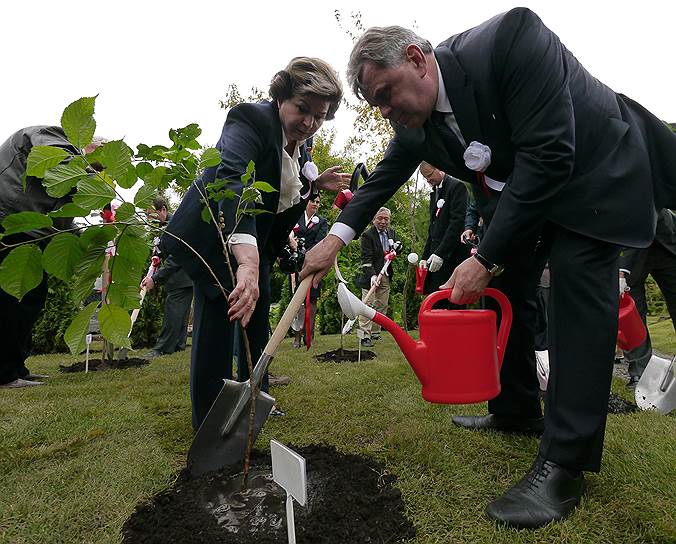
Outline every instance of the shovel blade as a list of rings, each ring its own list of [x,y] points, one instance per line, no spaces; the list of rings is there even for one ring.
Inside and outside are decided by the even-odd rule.
[[[676,380],[674,374],[674,359],[670,360],[653,354],[646,367],[635,389],[635,399],[639,408],[646,410],[651,409],[656,410],[663,414],[667,414],[676,408]]]
[[[211,471],[219,470],[239,462],[243,461],[248,441],[251,400],[251,390],[249,382],[238,382],[231,380],[224,380],[223,388],[214,402],[202,424],[199,428],[189,451],[187,466],[193,476],[198,476]],[[255,414],[253,434],[254,442],[266,421],[275,402],[274,398],[262,391],[259,391],[255,403]]]

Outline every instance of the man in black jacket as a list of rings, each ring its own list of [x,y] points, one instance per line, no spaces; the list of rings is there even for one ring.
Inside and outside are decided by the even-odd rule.
[[[193,297],[193,283],[187,274],[176,262],[174,258],[169,256],[161,262],[160,268],[151,276],[146,276],[140,285],[150,291],[158,284],[163,283],[165,287],[166,296],[165,300],[163,322],[160,334],[153,348],[143,358],[150,359],[165,354],[169,354],[185,349],[187,340],[187,329],[191,305]],[[168,211],[166,200],[157,196],[153,201],[153,209],[147,210],[148,217],[154,217],[163,226],[169,222],[172,216]]]
[[[467,189],[462,182],[448,175],[426,162],[420,164],[420,172],[433,189],[430,196],[428,237],[423,252],[423,258],[426,262],[428,272],[425,279],[424,293],[429,294],[439,289],[439,286],[446,282],[457,265],[469,255],[468,246],[461,242],[461,234],[463,230],[467,205]]]
[[[673,324],[676,331],[676,214],[668,209],[664,209],[659,212],[655,238],[653,243],[646,249],[626,248],[620,258],[620,277],[621,289],[625,285],[631,289],[631,294],[644,323],[648,312],[645,289],[645,283],[648,275],[652,276],[662,292]],[[630,379],[627,385],[632,388],[637,384],[652,355],[652,346],[649,332],[645,342],[636,348],[624,353],[625,360],[628,362]]]
[[[445,286],[453,288],[452,303],[466,303],[478,298],[493,277],[505,270],[517,270],[509,296],[514,306],[531,298],[545,260],[549,259],[551,276],[550,299],[550,377],[544,422],[538,397],[538,384],[528,359],[534,341],[521,342],[520,353],[506,353],[501,370],[501,393],[492,403],[488,416],[454,417],[454,423],[471,429],[533,432],[544,430],[535,462],[522,480],[486,508],[489,516],[507,525],[534,528],[568,516],[576,506],[585,488],[583,471],[600,471],[617,327],[619,300],[617,270],[620,246],[645,247],[653,241],[658,208],[676,207],[676,137],[667,126],[636,102],[616,93],[593,77],[531,10],[519,7],[442,42],[437,48],[407,29],[392,27],[370,29],[355,43],[346,75],[352,88],[391,121],[395,134],[380,164],[341,214],[325,240],[306,256],[304,274],[328,272],[338,250],[364,228],[371,214],[404,184],[422,159],[428,161],[490,196],[491,184],[501,192],[490,225],[475,255],[459,265]]]
[[[362,234],[360,241],[361,247],[361,273],[357,275],[355,282],[357,286],[362,288],[362,301],[370,290],[376,284],[375,290],[368,301],[368,304],[380,313],[386,314],[388,307],[392,269],[391,262],[384,275],[378,277],[385,263],[384,254],[393,248],[394,244],[398,241],[395,230],[389,227],[391,219],[391,213],[388,208],[380,207],[373,220],[373,226]],[[373,339],[379,339],[381,329],[379,325],[365,318],[359,317],[359,328],[362,332],[361,344],[365,347],[371,347]]]
[[[72,193],[56,199],[48,195],[40,179],[32,176],[26,177],[24,190],[24,176],[26,172],[28,155],[34,146],[52,146],[61,148],[72,154],[80,154],[79,150],[68,141],[61,127],[53,126],[34,126],[18,130],[0,146],[0,223],[10,214],[28,211],[46,213],[57,210],[72,200]],[[38,380],[47,376],[33,374],[25,367],[25,360],[30,355],[32,340],[32,329],[44,306],[47,294],[47,281],[45,275],[40,285],[26,294],[20,301],[0,289],[0,344],[6,352],[0,360],[0,388],[19,388],[44,384]],[[0,241],[0,265],[11,250],[10,245],[33,240],[40,245],[42,237],[55,231],[73,228],[72,218],[53,218],[53,228],[8,236]],[[104,141],[99,137],[84,150],[89,153]]]

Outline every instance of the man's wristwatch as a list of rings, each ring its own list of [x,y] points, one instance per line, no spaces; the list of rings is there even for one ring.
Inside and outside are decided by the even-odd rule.
[[[495,277],[500,275],[504,271],[504,267],[491,262],[487,259],[477,252],[474,254],[474,258],[479,261],[481,265],[483,265],[491,276]]]

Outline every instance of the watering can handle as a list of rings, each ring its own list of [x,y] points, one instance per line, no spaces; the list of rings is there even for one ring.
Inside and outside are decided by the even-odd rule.
[[[496,346],[500,367],[502,364],[512,322],[512,310],[511,305],[507,297],[499,290],[492,288],[486,288],[482,296],[489,296],[498,302],[501,312],[501,322],[497,337]],[[450,298],[453,289],[443,289],[435,292],[428,296],[423,302],[420,308],[420,313],[431,309],[439,301]]]

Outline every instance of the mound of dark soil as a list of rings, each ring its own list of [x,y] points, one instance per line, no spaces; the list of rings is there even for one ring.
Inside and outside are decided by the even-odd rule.
[[[323,362],[343,363],[344,362],[358,362],[358,350],[339,349],[322,353],[315,356],[318,361]],[[368,350],[361,350],[361,360],[369,360],[377,358],[375,352]]]
[[[617,414],[622,414],[631,413],[637,411],[638,407],[633,403],[629,402],[611,392],[609,396],[608,407],[608,413]]]
[[[106,363],[99,359],[89,360],[89,371],[98,371],[120,369],[137,368],[149,364],[148,360],[140,358],[131,358],[131,357],[125,360],[116,360],[111,364]],[[59,365],[59,370],[62,372],[85,372],[85,361],[73,363],[72,365]]]
[[[286,493],[272,480],[270,454],[254,453],[248,491],[240,492],[241,466],[192,479],[186,472],[182,473],[173,487],[153,497],[149,503],[139,506],[122,527],[123,542],[127,544],[180,542],[186,544],[195,543],[280,544],[288,542],[285,509]],[[404,514],[405,510],[400,491],[391,486],[396,479],[374,461],[354,455],[345,455],[328,446],[308,446],[295,450],[306,458],[308,489],[307,506],[294,505],[296,539],[299,544],[332,544],[393,543],[415,537],[415,530]]]

